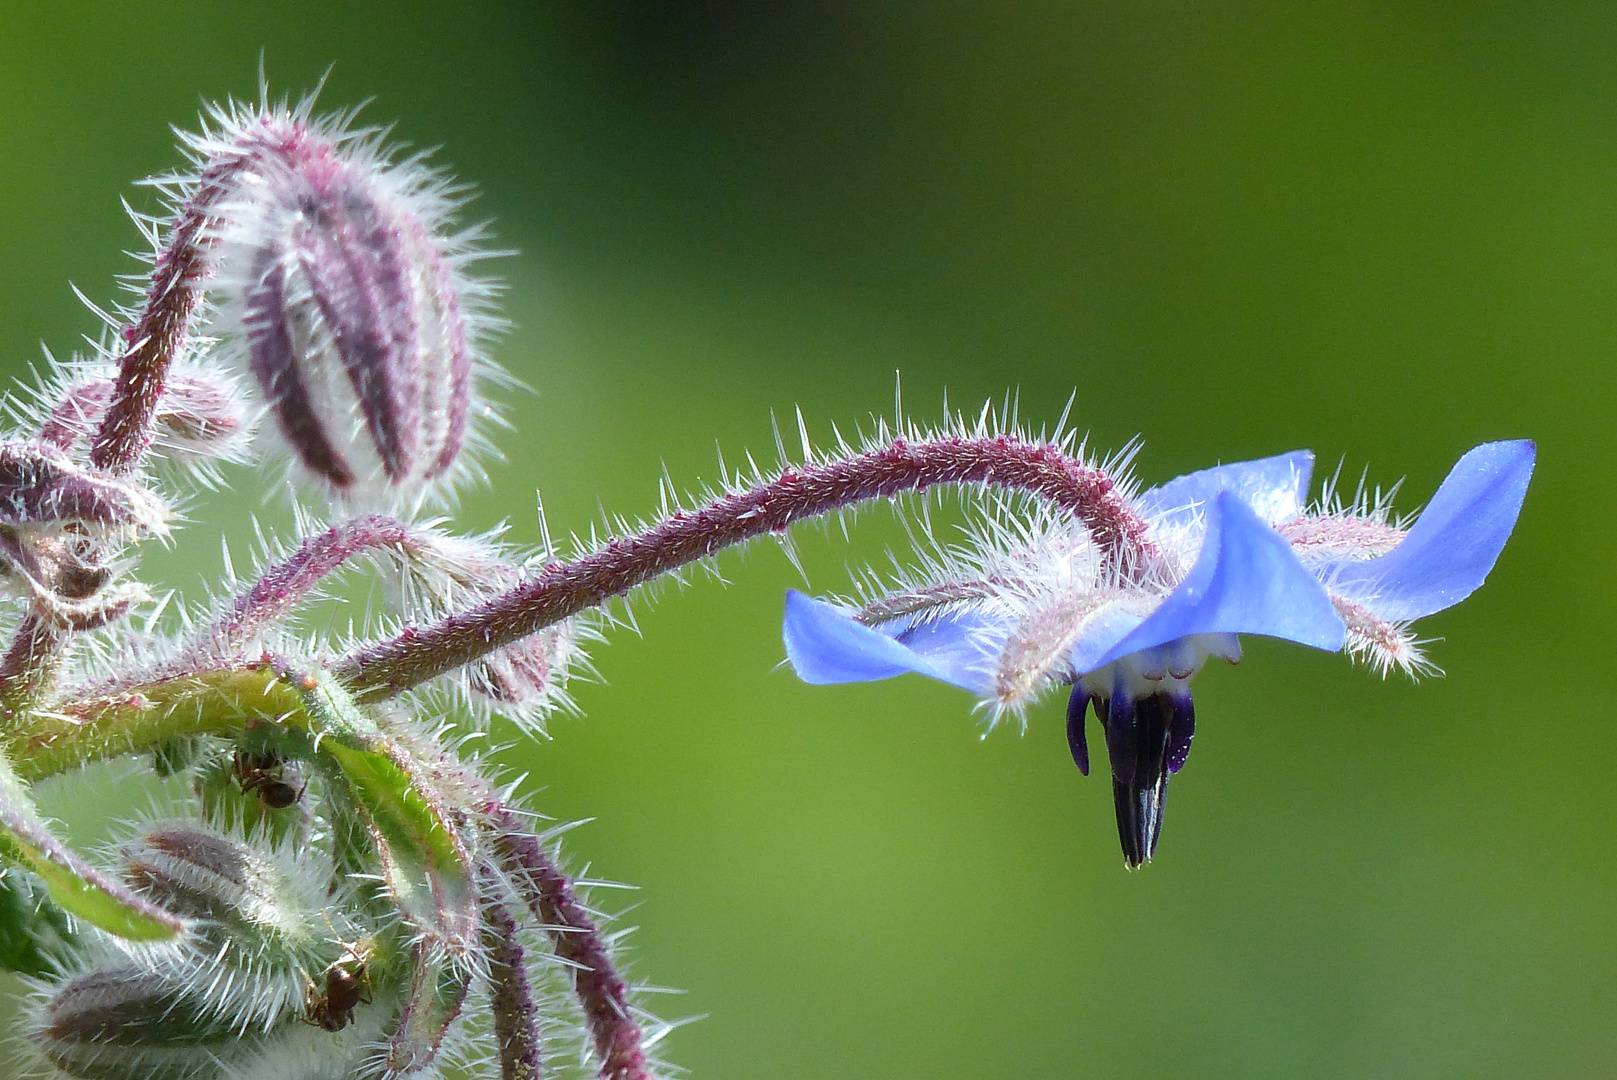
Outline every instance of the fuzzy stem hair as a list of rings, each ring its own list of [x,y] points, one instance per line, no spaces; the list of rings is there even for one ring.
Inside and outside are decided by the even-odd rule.
[[[409,627],[390,640],[358,648],[336,663],[337,676],[358,695],[374,699],[395,695],[657,578],[754,538],[783,531],[796,523],[866,502],[944,485],[979,484],[1026,492],[1049,500],[1082,521],[1111,562],[1124,573],[1141,573],[1156,553],[1146,527],[1110,472],[1064,453],[1058,445],[1014,437],[949,435],[919,440],[896,438],[883,446],[852,455],[793,467],[746,490],[724,494],[699,508],[677,511],[638,534],[614,539],[600,549],[568,563],[554,563],[490,601],[425,628]]]
[[[370,515],[338,524],[304,541],[295,552],[266,571],[256,583],[233,599],[225,611],[201,640],[200,646],[225,656],[247,643],[260,628],[287,614],[325,578],[353,558],[377,551],[396,551],[408,556],[422,549],[420,531],[384,515]]]
[[[537,1007],[528,981],[524,952],[515,918],[502,902],[490,895],[484,902],[482,936],[488,955],[490,994],[493,1029],[498,1046],[502,1080],[539,1080],[544,1071],[540,1054]],[[487,891],[493,884],[485,879],[483,885]]]
[[[152,442],[154,422],[172,364],[185,346],[193,317],[203,298],[205,281],[211,272],[208,256],[214,242],[217,204],[228,194],[231,180],[245,162],[241,155],[227,155],[216,160],[203,171],[193,192],[181,208],[165,247],[156,258],[141,315],[122,332],[127,346],[119,361],[115,388],[91,447],[90,462],[96,468],[119,474],[132,472]]]
[[[643,1034],[629,1007],[627,983],[615,968],[607,944],[595,922],[572,888],[572,883],[549,856],[539,839],[527,832],[512,810],[496,804],[487,809],[495,830],[494,849],[505,870],[512,878],[534,916],[547,930],[557,954],[572,967],[572,981],[595,1046],[601,1080],[651,1080],[646,1059]]]

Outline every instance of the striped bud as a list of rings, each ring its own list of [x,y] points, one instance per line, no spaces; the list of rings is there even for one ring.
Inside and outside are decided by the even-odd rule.
[[[464,275],[466,238],[446,232],[451,205],[444,182],[415,159],[391,165],[372,140],[351,136],[334,124],[312,121],[302,112],[227,116],[219,140],[199,140],[198,148],[238,160],[231,196],[221,203],[217,267],[224,329],[237,347],[298,469],[337,501],[371,505],[408,504],[464,468],[463,454],[473,437],[474,399],[486,287]]]
[[[230,1061],[251,1051],[256,1040],[231,1031],[226,1020],[210,1017],[200,1002],[166,979],[136,967],[115,965],[82,973],[57,986],[34,1017],[28,1039],[61,1072],[87,1080],[199,1080],[224,1075]]]
[[[300,1010],[306,988],[305,972],[324,970],[340,950],[327,928],[322,874],[299,875],[294,861],[189,823],[161,823],[150,826],[122,847],[125,880],[137,891],[167,910],[193,921],[193,936],[184,948],[142,956],[142,963],[172,981],[185,985],[215,1014],[231,1017],[239,1028],[270,1024]]]

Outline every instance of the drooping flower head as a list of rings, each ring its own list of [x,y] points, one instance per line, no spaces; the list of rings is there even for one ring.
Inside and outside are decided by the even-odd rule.
[[[1519,441],[1481,445],[1461,458],[1423,513],[1406,529],[1389,520],[1386,506],[1361,499],[1354,506],[1304,505],[1314,456],[1301,452],[1192,473],[1134,497],[1156,548],[1150,565],[1122,569],[1104,559],[1082,527],[1054,512],[1039,513],[1029,526],[991,526],[966,550],[941,552],[894,588],[845,606],[789,593],[784,630],[787,654],[799,676],[811,684],[868,681],[914,671],[974,691],[996,719],[1054,685],[1071,685],[1067,730],[1074,761],[1088,774],[1085,715],[1092,705],[1105,731],[1121,842],[1130,867],[1150,860],[1160,830],[1168,778],[1183,765],[1195,730],[1189,681],[1210,657],[1239,660],[1239,634],[1259,634],[1364,657],[1379,668],[1417,672],[1428,667],[1408,629],[1410,622],[1461,601],[1484,581],[1515,524],[1533,468],[1533,444]]]

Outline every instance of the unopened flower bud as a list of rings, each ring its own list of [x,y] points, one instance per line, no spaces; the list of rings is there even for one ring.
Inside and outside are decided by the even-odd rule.
[[[134,889],[174,913],[195,921],[192,941],[172,953],[153,952],[141,957],[143,964],[188,987],[214,1011],[234,1017],[240,1026],[282,1019],[300,1005],[305,988],[304,972],[321,970],[331,961],[334,945],[327,927],[319,872],[300,876],[294,863],[241,841],[188,823],[161,823],[150,826],[122,847],[126,880]]]
[[[520,722],[536,722],[566,700],[563,686],[567,679],[569,662],[575,659],[578,648],[573,623],[567,622],[555,625],[487,655],[467,667],[467,686],[474,695],[484,698]]]
[[[392,166],[374,144],[294,113],[232,117],[223,152],[240,158],[230,198],[221,204],[217,270],[227,337],[232,337],[296,463],[332,497],[347,503],[408,503],[457,470],[472,433],[482,287],[463,274],[465,240],[445,231],[451,206],[442,181],[414,159]]]
[[[224,1074],[228,1061],[251,1049],[255,1039],[232,1030],[229,1020],[210,1015],[200,1002],[166,979],[133,966],[109,966],[81,974],[58,986],[36,1014],[28,1037],[36,1049],[63,1073],[86,1080],[201,1080]]]
[[[581,628],[575,620],[564,620],[477,659],[465,667],[461,685],[473,701],[490,707],[528,729],[538,728],[551,712],[571,706],[566,687],[572,667],[585,662],[580,642]],[[474,606],[520,582],[528,568],[515,562],[493,537],[456,537],[435,533],[421,533],[405,572],[402,608],[407,618],[430,621]]]
[[[14,527],[72,525],[96,535],[130,535],[167,532],[168,510],[154,494],[137,484],[80,467],[64,451],[44,442],[10,442],[0,444],[0,524]]]

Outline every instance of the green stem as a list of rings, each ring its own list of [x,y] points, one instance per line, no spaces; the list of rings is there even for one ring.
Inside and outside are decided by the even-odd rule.
[[[19,777],[32,782],[94,761],[128,754],[150,752],[166,741],[187,736],[210,735],[233,738],[257,723],[283,724],[313,736],[301,695],[267,666],[221,669],[120,687],[105,695],[77,700],[48,711],[23,711],[0,734],[0,747],[10,758]]]

